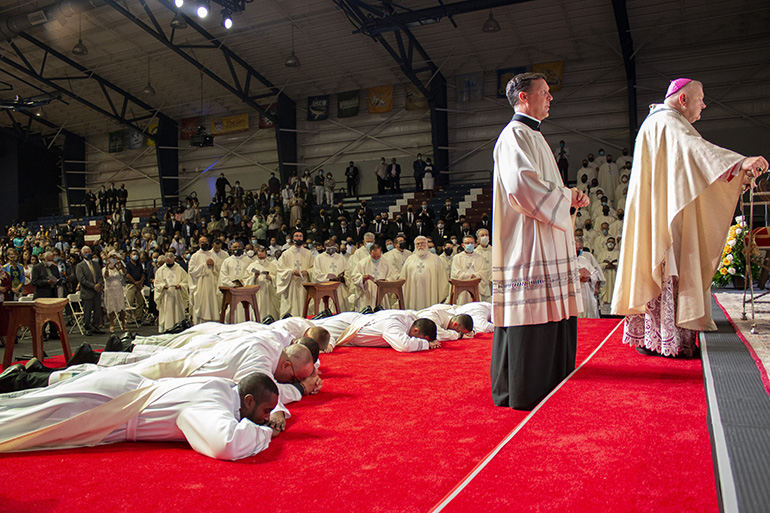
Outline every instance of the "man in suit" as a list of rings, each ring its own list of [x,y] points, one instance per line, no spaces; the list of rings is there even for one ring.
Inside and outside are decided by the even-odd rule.
[[[86,216],[96,216],[96,196],[92,193],[90,189],[86,189],[85,199],[86,211]]]
[[[121,233],[123,238],[127,238],[129,236],[131,223],[132,223],[133,215],[130,209],[128,209],[123,205],[118,212],[118,223],[119,233]]]
[[[387,227],[387,223],[383,221],[382,217],[380,214],[376,215],[374,220],[369,226],[369,231],[375,234],[375,243],[376,243],[382,246],[384,242],[385,235]]]
[[[486,229],[490,234],[491,232],[491,222],[488,214],[484,213],[483,215],[482,213],[481,221],[476,225],[475,229],[477,232],[482,229]]]
[[[413,226],[416,220],[416,215],[414,211],[415,210],[411,205],[407,207],[407,212],[403,215],[403,219],[409,226]]]
[[[30,281],[34,288],[34,298],[54,298],[58,297],[58,287],[61,282],[61,277],[58,266],[54,261],[54,252],[48,251],[42,255],[40,262],[33,267],[31,272]],[[44,327],[44,338],[56,338],[57,328],[51,323],[46,323],[46,327]]]
[[[98,200],[99,204],[100,214],[103,215],[107,215],[108,207],[109,202],[107,196],[107,191],[104,185],[101,185],[97,193]]]
[[[439,220],[437,224],[435,229],[432,234],[431,237],[436,247],[443,247],[450,235],[450,230],[446,228],[445,224],[443,220]]]
[[[417,217],[422,220],[425,225],[427,226],[429,231],[432,231],[434,228],[435,212],[429,207],[427,201],[423,200],[420,207],[420,211],[417,213]]]
[[[358,196],[359,167],[355,166],[353,161],[349,161],[349,165],[346,169],[345,174],[347,181],[348,196]]]
[[[342,202],[339,202],[337,207],[333,208],[331,212],[331,219],[336,220],[340,217],[345,218],[349,223],[350,219],[350,216],[345,210]]]
[[[355,224],[353,231],[353,238],[356,243],[362,241],[364,234],[368,231],[368,227],[363,223],[361,219],[356,219]]]
[[[101,323],[101,300],[104,283],[101,266],[99,262],[93,258],[92,249],[88,246],[84,246],[81,251],[81,256],[85,259],[76,266],[76,276],[80,285],[81,299],[87,336],[94,334],[104,334],[97,328]]]
[[[339,242],[347,240],[348,237],[353,237],[353,231],[346,218],[339,219],[334,231],[336,236]]]
[[[445,204],[442,208],[439,213],[439,218],[445,222],[447,229],[453,229],[455,224],[458,219],[458,212],[456,208],[452,205],[452,201],[449,197],[445,200]]]
[[[124,207],[126,206],[127,202],[128,193],[126,189],[125,188],[125,184],[121,184],[121,188],[116,191],[118,203],[119,206]]]
[[[388,173],[388,177],[390,184],[391,188],[391,192],[401,192],[400,183],[401,166],[397,163],[396,158],[392,158],[391,163],[387,168]]]
[[[417,153],[417,159],[413,163],[413,168],[417,191],[423,191],[423,178],[425,173],[426,163],[427,162],[423,161],[421,153]]]
[[[404,216],[399,212],[395,214],[395,219],[389,223],[386,232],[386,237],[395,241],[398,236],[402,236],[407,240],[411,234],[412,227],[404,221]]]
[[[181,233],[183,225],[173,215],[169,220],[166,221],[165,226],[166,233],[169,237],[173,237],[177,231]]]

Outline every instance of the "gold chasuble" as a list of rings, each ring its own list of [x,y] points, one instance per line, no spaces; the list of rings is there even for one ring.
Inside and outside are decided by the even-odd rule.
[[[710,284],[723,249],[745,174],[740,171],[728,182],[725,175],[740,165],[744,157],[737,153],[717,146],[705,140],[680,113],[664,105],[653,105],[637,136],[627,200],[619,265],[612,304],[612,314],[645,314],[647,303],[660,295],[663,273],[680,277],[676,326],[692,330],[716,330],[711,316],[710,297]]]

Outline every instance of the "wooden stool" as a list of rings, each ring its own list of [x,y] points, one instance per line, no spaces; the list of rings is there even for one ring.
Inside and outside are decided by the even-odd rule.
[[[6,338],[6,344],[3,362],[3,367],[6,368],[12,364],[14,345],[18,328],[25,325],[32,333],[33,347],[33,355],[41,361],[44,361],[43,336],[43,327],[49,321],[57,326],[66,362],[72,354],[62,313],[69,300],[62,298],[40,298],[30,302],[4,302],[4,306],[9,310],[9,326]]]
[[[472,297],[474,301],[479,301],[479,293],[478,286],[482,278],[478,277],[470,280],[454,280],[450,279],[449,281],[451,285],[450,300],[450,304],[456,304],[456,302],[462,292],[468,292]]]
[[[243,304],[245,311],[246,322],[250,320],[250,314],[249,305],[253,308],[255,316],[255,322],[260,322],[260,316],[256,299],[256,294],[260,288],[259,284],[240,287],[219,287],[223,294],[223,299],[220,317],[220,323],[225,323],[225,314],[229,306],[229,314],[227,324],[233,324],[235,320],[235,315],[238,305]]]
[[[404,303],[402,287],[406,280],[402,279],[400,280],[391,281],[381,280],[376,280],[377,289],[376,306],[379,306],[387,294],[394,294],[398,299],[399,309],[405,309]]]
[[[324,302],[325,308],[329,309],[329,298],[334,303],[336,314],[341,312],[336,292],[341,283],[338,281],[330,281],[322,283],[304,283],[302,284],[306,291],[306,297],[303,314],[303,317],[307,318],[310,300],[314,300],[314,315],[319,314],[319,306],[322,300]]]

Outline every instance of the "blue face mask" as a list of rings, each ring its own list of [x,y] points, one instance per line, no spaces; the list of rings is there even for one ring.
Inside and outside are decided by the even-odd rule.
[[[470,243],[465,245],[465,251],[468,253],[472,253],[474,250],[474,244]]]
[[[436,253],[436,249],[434,248],[429,248],[429,251],[434,254]]]
[[[394,249],[394,246],[392,244],[388,244],[386,247],[388,251],[390,251]]]
[[[364,244],[366,245],[365,246],[367,250],[370,250],[373,244],[374,243],[368,242]]]
[[[582,255],[583,250],[581,249],[582,250],[577,250],[577,252],[576,252],[578,257]]]

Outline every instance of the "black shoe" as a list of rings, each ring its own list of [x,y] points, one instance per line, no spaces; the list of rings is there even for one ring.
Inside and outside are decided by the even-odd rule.
[[[276,321],[275,320],[272,316],[269,315],[262,319],[262,324],[269,325]]]
[[[132,332],[126,332],[121,338],[120,336],[120,340],[124,342],[131,342],[136,338],[137,334]]]
[[[109,352],[125,352],[129,353],[132,352],[134,345],[131,341],[125,339],[125,337],[119,338],[115,334],[111,335],[106,344],[104,351]]]
[[[25,364],[25,368],[26,372],[31,373],[49,373],[47,374],[53,373],[55,369],[44,366],[37,358],[33,358]]]
[[[311,318],[314,320],[316,320],[325,318],[329,317],[333,315],[332,311],[329,309],[324,309],[324,310],[320,312],[316,315]]]
[[[65,367],[86,363],[97,364],[100,355],[92,350],[90,344],[82,343],[78,348],[70,359],[66,362]]]
[[[290,312],[288,313],[282,317],[282,319],[286,319],[292,317],[291,313]]]
[[[382,305],[378,305],[378,306],[374,308],[373,312],[375,313],[381,311],[385,309]]]
[[[370,307],[372,306],[367,306],[359,312],[362,314],[370,314],[374,313],[374,310]]]
[[[5,393],[15,391],[14,383],[16,382],[18,375],[25,372],[25,368],[23,364],[18,363],[10,366],[0,374],[0,393]]]
[[[636,349],[638,353],[643,355],[650,356],[656,356],[660,357],[664,356],[662,354],[655,351],[650,350],[642,346],[638,346]]]

